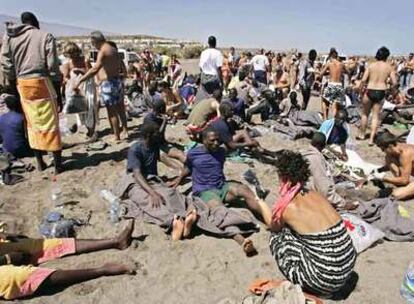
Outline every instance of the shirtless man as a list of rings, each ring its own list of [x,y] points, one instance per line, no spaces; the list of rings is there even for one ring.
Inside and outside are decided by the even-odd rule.
[[[287,98],[291,86],[289,74],[287,71],[286,67],[282,67],[284,68],[277,70],[274,79],[274,85],[276,90],[280,90],[283,94],[283,98]]]
[[[340,107],[345,101],[345,91],[342,84],[342,75],[347,72],[344,64],[339,60],[338,55],[336,49],[332,48],[329,54],[329,62],[322,68],[321,76],[325,75],[329,70],[329,81],[322,95],[322,100],[321,104],[323,116],[324,121],[328,119],[329,110],[331,103],[333,106],[333,116],[335,116]]]
[[[397,137],[390,133],[386,132],[377,137],[376,143],[379,148],[386,153],[385,159],[386,163],[384,167],[378,169],[378,172],[391,171],[392,175],[381,176],[375,173],[375,178],[387,183],[397,186],[396,188],[392,189],[392,193],[393,197],[399,200],[408,199],[414,197],[414,183],[411,178],[414,174],[414,169],[413,165],[414,159],[414,145],[402,143],[399,143]]]
[[[375,138],[380,122],[379,116],[383,103],[386,91],[388,88],[388,82],[389,78],[393,87],[397,84],[396,74],[394,68],[386,61],[390,54],[389,50],[385,47],[381,47],[377,52],[376,57],[377,61],[369,65],[364,74],[360,87],[362,98],[363,109],[361,117],[361,124],[360,133],[357,139],[361,140],[365,139],[365,134],[368,121],[368,117],[372,109],[371,133],[369,140],[369,144],[370,146],[374,145]],[[363,93],[363,87],[368,81],[367,90]]]
[[[124,107],[123,84],[120,73],[122,68],[122,64],[118,54],[118,50],[114,45],[107,41],[101,32],[96,31],[91,33],[91,43],[95,48],[99,50],[96,63],[94,65],[79,81],[74,87],[74,90],[78,89],[81,83],[97,75],[100,81],[100,96],[107,109],[110,124],[115,136],[115,142],[120,142],[120,135],[119,120],[121,121],[122,131],[124,139],[128,137],[127,120]]]

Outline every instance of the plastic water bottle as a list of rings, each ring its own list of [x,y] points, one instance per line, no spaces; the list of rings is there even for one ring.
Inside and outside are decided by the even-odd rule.
[[[110,220],[112,223],[116,223],[119,222],[119,214],[120,202],[119,198],[114,195],[111,191],[107,190],[101,190],[100,194],[101,198],[109,202],[110,204]]]
[[[54,207],[62,207],[63,203],[63,195],[62,190],[58,183],[56,176],[55,175],[52,179],[51,188],[51,201]]]
[[[403,283],[400,289],[400,293],[403,298],[410,304],[414,304],[414,262],[412,262],[408,268],[408,269],[405,275]]]

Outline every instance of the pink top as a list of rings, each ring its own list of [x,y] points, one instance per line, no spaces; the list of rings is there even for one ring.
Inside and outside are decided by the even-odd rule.
[[[300,190],[302,188],[302,184],[300,183],[295,184],[297,185],[292,186],[290,182],[282,182],[279,189],[280,195],[279,199],[275,202],[272,208],[272,222],[279,224],[280,224],[281,218],[283,213],[289,204]]]

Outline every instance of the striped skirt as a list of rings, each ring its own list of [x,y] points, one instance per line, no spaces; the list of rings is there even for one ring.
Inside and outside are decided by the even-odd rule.
[[[328,296],[335,292],[339,291],[346,283],[349,278],[354,266],[356,259],[356,253],[350,237],[342,220],[339,223],[323,232],[302,235],[292,231],[289,227],[284,227],[280,232],[271,234],[270,241],[270,250],[278,265],[280,270],[288,280],[295,284],[299,284],[304,290],[317,295]]]

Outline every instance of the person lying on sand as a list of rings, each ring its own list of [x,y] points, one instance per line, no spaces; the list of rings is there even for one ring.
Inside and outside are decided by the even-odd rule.
[[[160,150],[161,138],[159,125],[151,121],[146,121],[141,128],[141,138],[136,141],[130,148],[128,152],[127,168],[127,172],[132,173],[133,177],[132,183],[126,185],[128,198],[138,205],[144,214],[152,218],[153,222],[171,232],[172,238],[175,241],[190,235],[192,226],[197,219],[197,215],[194,207],[186,206],[182,200],[178,199],[174,189],[169,189],[158,177],[157,163],[160,157]],[[162,189],[164,196],[160,192]],[[120,191],[122,196],[124,191]]]
[[[223,170],[225,159],[225,149],[220,146],[218,133],[209,126],[202,134],[202,145],[196,147],[190,150],[187,154],[186,165],[181,175],[175,180],[174,187],[178,186],[183,179],[191,173],[192,177],[192,187],[193,195],[199,197],[208,205],[210,209],[218,205],[229,204],[233,203],[238,199],[244,199],[247,205],[247,208],[262,219],[266,225],[270,225],[270,211],[266,203],[258,199],[254,193],[246,186],[242,184],[233,182],[226,182]],[[234,238],[243,248],[247,256],[258,254],[251,240],[245,239],[242,235],[238,234]]]
[[[319,193],[306,188],[310,174],[308,162],[298,153],[291,151],[284,151],[279,157],[276,164],[280,185],[280,196],[272,208],[272,220],[271,229],[272,233],[269,242],[270,250],[280,270],[288,280],[294,284],[298,284],[307,292],[320,296],[328,296],[342,289],[351,277],[357,255],[350,236],[341,217],[327,200]]]
[[[22,236],[0,234],[0,297],[7,300],[13,300],[30,296],[37,292],[41,292],[49,289],[52,287],[63,287],[104,276],[108,276],[126,274],[134,274],[134,268],[122,264],[112,263],[107,263],[100,267],[96,268],[68,270],[53,269],[33,266],[65,256],[71,255],[75,255],[108,249],[116,249],[123,250],[129,247],[132,240],[132,235],[134,228],[134,221],[129,221],[127,226],[116,238],[108,239],[85,240],[72,238],[52,239],[39,239],[27,238]]]
[[[376,172],[374,174],[374,179],[380,180],[380,181],[394,185],[396,188],[390,188],[385,191],[388,195],[392,194],[393,197],[400,200],[408,199],[414,197],[414,183],[411,178],[414,174],[414,169],[413,165],[414,159],[414,145],[402,143],[398,142],[397,137],[388,132],[384,132],[377,137],[376,144],[385,154],[385,160],[386,164]],[[380,173],[385,171],[391,171],[392,175],[388,175],[382,176]]]

